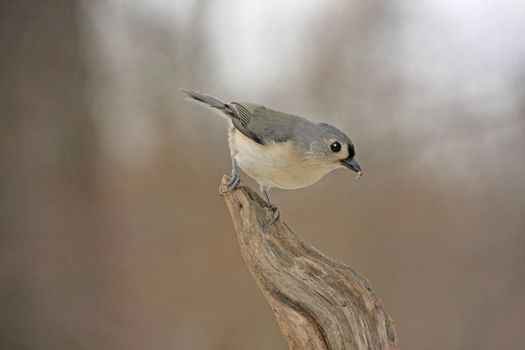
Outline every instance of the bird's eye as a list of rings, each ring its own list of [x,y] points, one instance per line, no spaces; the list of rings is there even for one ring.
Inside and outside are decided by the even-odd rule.
[[[338,142],[337,141],[333,142],[330,146],[331,150],[334,152],[339,152],[341,149],[341,144]]]

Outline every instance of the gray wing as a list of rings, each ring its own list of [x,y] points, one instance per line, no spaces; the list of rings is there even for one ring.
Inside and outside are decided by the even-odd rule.
[[[231,118],[234,125],[239,131],[259,144],[265,144],[269,142],[285,142],[293,138],[298,130],[305,127],[308,122],[304,119],[300,117],[269,109],[263,106],[254,104],[239,102],[225,103],[210,95],[191,90],[181,89],[182,92],[186,94],[189,100],[211,108]]]
[[[227,105],[231,111],[233,124],[242,133],[256,142],[261,144],[265,144],[271,142],[285,142],[293,138],[297,129],[303,123],[307,121],[300,117],[269,109],[263,106],[247,103],[237,102],[233,102]]]

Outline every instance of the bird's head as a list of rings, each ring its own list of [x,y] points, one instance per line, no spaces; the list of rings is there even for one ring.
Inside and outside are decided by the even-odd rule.
[[[320,123],[318,126],[318,137],[310,144],[310,150],[317,160],[321,162],[326,166],[334,169],[341,168],[347,168],[357,173],[357,179],[363,174],[360,166],[355,159],[355,148],[352,142],[348,136],[338,129],[328,124]]]

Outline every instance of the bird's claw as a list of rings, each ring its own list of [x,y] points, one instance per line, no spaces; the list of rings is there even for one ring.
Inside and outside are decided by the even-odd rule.
[[[230,177],[227,183],[223,185],[221,184],[218,189],[218,194],[223,197],[225,193],[230,192],[235,190],[241,186],[241,179],[239,175],[235,174],[231,176]]]
[[[270,208],[273,212],[273,217],[271,222],[274,223],[280,216],[280,209],[276,206],[272,204],[271,206],[270,204]]]

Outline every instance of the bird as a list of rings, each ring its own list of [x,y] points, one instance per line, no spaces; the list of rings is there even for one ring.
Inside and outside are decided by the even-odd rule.
[[[348,169],[357,173],[356,179],[362,175],[362,170],[355,158],[355,146],[346,134],[334,126],[324,123],[315,123],[299,116],[278,111],[257,104],[242,102],[234,102],[226,103],[209,94],[180,88],[188,101],[207,107],[225,118],[228,122],[228,141],[231,159],[231,174],[224,189],[219,188],[220,195],[232,191],[241,186],[241,179],[238,171],[238,167],[256,181],[268,205],[274,211],[274,221],[281,215],[278,207],[270,200],[269,193],[270,188],[295,189],[310,186],[317,182],[325,175],[336,169]]]

